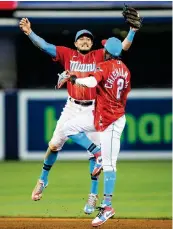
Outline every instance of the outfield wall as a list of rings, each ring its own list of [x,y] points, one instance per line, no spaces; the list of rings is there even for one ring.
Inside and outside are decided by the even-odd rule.
[[[0,159],[4,158],[9,159],[34,160],[40,160],[42,159],[56,124],[56,120],[58,120],[67,98],[67,92],[63,90],[58,91],[52,90],[21,90],[19,91],[12,91],[4,93],[0,93],[0,134],[1,138],[0,145]],[[127,104],[127,115],[126,113],[127,122],[121,141],[121,148],[120,159],[171,159],[172,143],[172,103],[171,90],[147,89],[149,90],[131,90]],[[74,159],[74,160],[87,158],[87,153],[83,149],[69,140],[64,146],[63,150],[59,157],[62,159]]]

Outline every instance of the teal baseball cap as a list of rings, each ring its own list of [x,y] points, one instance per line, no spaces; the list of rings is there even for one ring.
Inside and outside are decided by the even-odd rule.
[[[119,57],[122,51],[122,43],[118,38],[112,37],[106,40],[102,40],[102,42],[101,42],[104,47],[107,51],[109,53],[113,56],[117,57],[118,55]]]
[[[75,39],[75,43],[79,37],[86,34],[86,35],[90,35],[88,36],[92,38],[92,41],[94,37],[92,33],[89,31],[85,29],[81,30],[76,33]]]

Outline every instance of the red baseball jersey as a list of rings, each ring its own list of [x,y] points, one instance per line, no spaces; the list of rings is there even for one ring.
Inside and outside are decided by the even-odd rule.
[[[94,75],[98,83],[97,88],[97,92],[95,108],[94,115],[94,124],[97,131],[102,131],[106,129],[109,125],[121,117],[125,112],[125,108],[127,97],[128,92],[131,90],[130,81],[130,72],[124,63],[120,60],[109,60],[107,61],[99,64],[97,70],[97,71]]]
[[[93,50],[95,51],[90,51],[88,54],[84,55],[75,50],[62,46],[56,46],[56,58],[52,59],[55,61],[59,61],[61,63],[65,70],[79,72],[81,73],[76,76],[82,78],[87,77],[89,73],[91,73],[95,72],[97,64],[104,61],[104,54],[103,49]],[[73,98],[77,100],[91,100],[95,99],[96,95],[96,88],[89,88],[81,87],[74,85],[71,84],[71,82],[67,82],[67,88],[69,95]]]

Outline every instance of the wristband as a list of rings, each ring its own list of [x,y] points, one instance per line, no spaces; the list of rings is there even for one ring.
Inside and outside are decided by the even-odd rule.
[[[135,35],[135,31],[131,30],[130,30],[127,36],[127,40],[130,42],[132,42]]]

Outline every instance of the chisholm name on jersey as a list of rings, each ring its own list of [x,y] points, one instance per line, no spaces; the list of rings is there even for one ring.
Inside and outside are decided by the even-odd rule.
[[[70,71],[74,71],[85,72],[91,72],[95,71],[96,67],[96,64],[95,63],[87,64],[82,64],[81,62],[77,61],[70,61]]]
[[[128,83],[127,80],[128,73],[126,70],[125,72],[123,68],[116,68],[111,74],[106,81],[106,82],[104,86],[107,88],[112,88],[115,81],[118,77],[120,77],[124,79],[125,81],[126,88]]]

